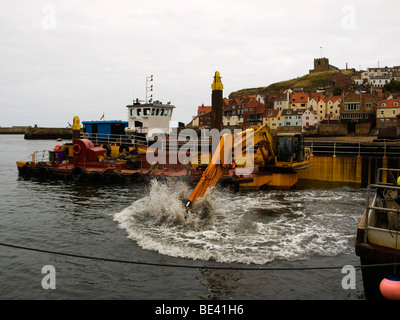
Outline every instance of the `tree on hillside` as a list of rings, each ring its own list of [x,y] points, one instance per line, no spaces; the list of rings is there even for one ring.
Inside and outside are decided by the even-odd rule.
[[[396,80],[391,80],[389,84],[388,82],[384,87],[384,89],[386,92],[390,92],[392,93],[396,92],[400,92],[400,81]]]
[[[341,95],[342,91],[340,87],[335,87],[333,90],[333,96],[337,96]]]

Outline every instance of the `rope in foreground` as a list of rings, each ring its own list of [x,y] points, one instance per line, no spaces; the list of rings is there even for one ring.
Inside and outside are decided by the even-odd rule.
[[[162,267],[179,268],[202,269],[229,270],[261,271],[289,271],[312,270],[322,270],[337,269],[341,269],[345,266],[334,266],[312,267],[292,267],[288,268],[272,267],[239,267],[196,265],[172,264],[148,262],[142,261],[138,261],[115,259],[91,256],[47,250],[16,245],[5,243],[0,243],[0,246],[43,253],[76,258],[86,259],[109,262],[116,263],[120,263],[140,265]],[[362,265],[352,266],[355,268],[379,267],[388,266],[400,266],[400,263],[389,263],[387,264],[378,264]]]

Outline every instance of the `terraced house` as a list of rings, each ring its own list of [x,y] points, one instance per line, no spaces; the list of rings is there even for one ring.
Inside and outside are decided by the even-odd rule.
[[[294,126],[301,127],[302,125],[302,114],[306,111],[302,109],[300,110],[286,109],[288,110],[282,110],[282,114],[278,117],[277,126],[277,127],[290,126]]]
[[[333,96],[324,99],[325,105],[325,114],[324,118],[328,118],[331,120],[339,120],[340,116],[340,109],[342,98],[342,96]]]
[[[244,109],[243,126],[246,127],[256,125],[262,125],[263,122],[264,106],[263,104],[254,98],[253,98],[245,105]]]
[[[286,91],[285,93],[281,94],[275,98],[274,103],[274,109],[280,110],[281,111],[285,109],[289,109],[290,97],[290,91]]]
[[[192,126],[201,128],[202,127],[210,127],[211,125],[211,106],[204,106],[204,104],[200,106],[198,106],[198,110],[197,115],[193,117],[192,124]]]
[[[240,99],[224,99],[223,116],[223,126],[226,127],[235,126],[239,126],[243,124],[243,108],[239,108],[240,103]]]
[[[308,129],[315,129],[315,128],[320,121],[321,119],[317,112],[311,109],[307,109],[306,111],[305,109],[301,117],[302,132]]]
[[[313,110],[318,111],[318,102],[326,97],[321,93],[319,92],[310,92],[309,95],[309,97],[307,105],[307,109],[311,109],[310,108]]]
[[[376,95],[371,93],[355,93],[354,92],[346,94],[341,102],[340,111],[340,121],[347,124],[347,133],[368,134],[371,128],[375,127],[376,121],[376,110],[378,99]]]
[[[309,99],[309,95],[307,93],[301,92],[295,92],[290,95],[290,108],[293,109],[299,110],[300,109],[304,110],[307,109],[307,104]]]
[[[400,115],[400,99],[383,99],[378,102],[377,107],[377,127],[378,129],[388,127],[396,127],[397,125],[397,116]]]
[[[277,129],[278,125],[277,126],[278,118],[280,115],[281,111],[280,111],[276,109],[269,109],[265,111],[263,121],[263,125],[268,126],[270,129],[275,130]]]

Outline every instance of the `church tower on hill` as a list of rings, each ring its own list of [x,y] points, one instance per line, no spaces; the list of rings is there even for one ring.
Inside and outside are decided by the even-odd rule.
[[[336,67],[329,64],[329,59],[324,57],[322,58],[315,58],[314,61],[314,69],[310,70],[309,71],[310,75],[312,73],[326,71],[338,70],[340,69]]]

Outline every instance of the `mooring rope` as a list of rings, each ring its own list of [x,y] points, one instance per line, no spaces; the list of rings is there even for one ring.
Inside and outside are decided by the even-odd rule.
[[[0,243],[0,246],[37,252],[57,255],[77,258],[86,259],[109,262],[141,265],[150,266],[163,267],[180,268],[203,269],[232,270],[257,271],[290,271],[313,270],[341,269],[345,266],[330,266],[308,267],[245,267],[223,266],[197,265],[176,264],[160,263],[141,261],[125,260],[108,258],[91,256],[48,250],[29,247],[4,243]],[[380,264],[358,265],[352,265],[355,269],[371,267],[396,266],[400,265],[400,263],[390,263],[386,264]]]

